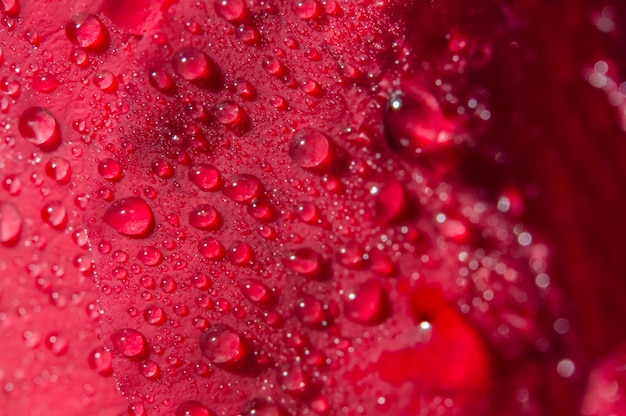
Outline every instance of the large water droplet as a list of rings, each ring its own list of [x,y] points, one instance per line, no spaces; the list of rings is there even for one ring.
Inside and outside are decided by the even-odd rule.
[[[200,164],[190,167],[188,174],[190,181],[202,191],[214,191],[218,189],[221,184],[221,179],[219,171],[213,165],[207,164]]]
[[[283,260],[284,265],[288,268],[296,272],[309,277],[315,276],[320,273],[322,266],[322,260],[319,254],[310,248],[300,248],[288,254]]]
[[[123,171],[121,165],[115,160],[111,158],[106,158],[98,163],[98,172],[103,178],[112,182],[119,181],[123,175]]]
[[[200,348],[203,355],[211,362],[229,369],[236,369],[240,367],[248,357],[248,348],[244,339],[240,334],[233,329],[225,325],[217,325],[204,332],[200,338]]]
[[[216,76],[216,69],[212,61],[201,50],[194,48],[185,48],[176,53],[173,58],[173,65],[176,72],[179,75],[185,80],[198,82],[211,80],[212,78]]]
[[[224,195],[236,202],[247,204],[248,203],[260,195],[262,186],[260,180],[255,176],[248,174],[240,174],[229,178],[224,187]]]
[[[296,164],[303,168],[319,168],[327,164],[330,158],[331,154],[330,144],[328,139],[324,134],[317,130],[309,128],[305,128],[297,132],[290,141],[289,150],[289,155]]]
[[[215,7],[218,14],[226,20],[230,22],[237,22],[243,20],[247,16],[248,12],[248,8],[243,0],[217,0],[215,3]]]
[[[401,92],[392,98],[383,118],[385,134],[391,147],[401,154],[409,157],[433,148],[449,140],[445,127],[446,123],[438,101],[432,94],[411,83],[405,83]]]
[[[221,217],[219,213],[216,209],[211,206],[207,204],[204,204],[196,206],[189,216],[189,221],[190,225],[196,228],[203,230],[216,230],[221,224]]]
[[[71,177],[71,168],[70,164],[66,159],[59,157],[52,157],[47,163],[45,167],[45,171],[48,176],[53,179],[60,184],[67,184]]]
[[[240,288],[243,295],[249,300],[256,303],[263,304],[268,304],[271,300],[271,293],[268,287],[261,282],[257,280],[249,280],[244,283],[240,284]]]
[[[118,331],[111,335],[111,340],[115,350],[126,357],[133,359],[142,359],[148,352],[148,345],[146,340],[142,334],[134,329],[126,328]]]
[[[241,266],[245,266],[249,265],[254,258],[254,253],[251,247],[246,243],[242,241],[236,241],[231,244],[228,250],[228,257],[231,262],[236,265]]]
[[[18,128],[22,136],[28,141],[38,146],[44,150],[52,150],[60,144],[60,131],[58,123],[54,116],[46,109],[39,107],[29,107],[20,117],[18,123]]]
[[[78,46],[87,50],[99,52],[103,51],[108,45],[108,35],[106,29],[101,21],[95,16],[90,14],[80,13],[71,17],[66,26],[66,33],[70,41]]]
[[[211,237],[207,237],[199,241],[198,246],[199,251],[202,256],[210,260],[218,260],[224,258],[225,250],[223,246],[219,241]]]
[[[255,398],[245,404],[241,412],[240,411],[240,416],[280,416],[283,414],[278,406],[274,402],[271,398]]]
[[[160,250],[152,246],[148,246],[143,248],[138,252],[137,257],[143,264],[150,266],[155,266],[161,263],[162,259],[162,254]]]
[[[0,3],[0,10],[5,14],[8,16],[12,17],[16,17],[19,13],[20,9],[20,4],[18,0],[2,0]]]
[[[372,324],[380,322],[386,317],[387,311],[387,297],[384,289],[378,280],[372,279],[362,284],[353,291],[349,291],[344,302],[344,311],[346,316],[350,319],[358,323],[365,324]]]
[[[0,243],[5,244],[14,244],[19,238],[22,227],[22,216],[16,206],[9,202],[0,201]]]
[[[144,236],[149,233],[153,226],[154,220],[153,212],[148,204],[142,199],[138,197],[127,197],[113,203],[107,210],[104,215],[104,221],[119,233],[128,236],[135,237]]]
[[[208,408],[201,403],[197,401],[186,401],[178,406],[176,412],[176,416],[212,416],[213,414]]]

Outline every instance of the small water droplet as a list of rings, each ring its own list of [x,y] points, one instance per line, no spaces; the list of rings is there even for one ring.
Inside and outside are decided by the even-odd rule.
[[[142,359],[148,352],[148,345],[146,340],[141,333],[133,329],[127,328],[118,331],[111,335],[111,340],[115,350],[126,357],[133,359]]]
[[[176,416],[212,416],[213,414],[208,408],[201,403],[197,401],[186,401],[178,406],[176,412]]]
[[[143,315],[146,322],[151,325],[157,325],[155,326],[162,325],[166,320],[166,315],[163,309],[155,305],[150,305],[144,309]]]
[[[44,343],[47,349],[51,351],[54,355],[61,356],[66,354],[68,349],[69,344],[67,338],[64,337],[55,332],[46,335]]]
[[[217,122],[223,125],[228,126],[237,125],[242,123],[245,119],[245,113],[243,109],[237,104],[231,101],[225,101],[217,104],[215,108],[215,118]]]
[[[252,279],[240,284],[240,289],[242,293],[246,298],[252,302],[262,304],[266,304],[270,303],[271,299],[271,293],[268,287],[261,282],[257,280],[252,280]]]
[[[321,272],[322,264],[322,260],[319,254],[312,249],[308,248],[300,248],[288,254],[283,260],[284,265],[291,270],[306,276],[309,277],[317,276]]]
[[[86,50],[97,52],[103,51],[108,45],[108,34],[102,22],[95,16],[90,14],[80,13],[71,17],[66,26],[66,35],[71,42]]]
[[[260,195],[262,186],[260,180],[255,176],[248,174],[241,174],[230,177],[224,186],[224,195],[236,202],[247,204]]]
[[[147,412],[145,408],[141,403],[137,402],[133,402],[128,405],[128,415],[131,416],[146,416]]]
[[[97,87],[101,90],[109,93],[114,92],[117,88],[118,83],[116,78],[114,74],[109,71],[104,71],[97,73],[94,77],[94,82]]]
[[[41,213],[41,217],[44,222],[48,224],[52,227],[60,230],[65,228],[68,222],[68,218],[67,211],[63,204],[59,201],[52,201],[43,206]]]
[[[263,69],[270,75],[276,77],[281,77],[285,75],[286,69],[284,64],[277,58],[273,56],[268,56],[263,59],[262,65]]]
[[[268,201],[263,199],[253,199],[248,206],[248,212],[251,216],[260,221],[266,222],[271,221],[274,217],[274,211],[272,207]]]
[[[163,178],[168,179],[173,177],[175,172],[174,168],[167,160],[160,158],[152,163],[152,169],[153,173],[159,177]]]
[[[46,174],[60,184],[67,184],[71,177],[71,168],[70,164],[66,159],[59,157],[53,157],[46,163],[45,170]]]
[[[61,83],[57,80],[55,76],[50,74],[37,74],[33,79],[33,87],[38,91],[45,93],[50,93],[56,90],[56,89]]]
[[[215,3],[215,7],[218,14],[226,20],[232,23],[240,21],[244,19],[248,14],[248,8],[243,0],[217,0]]]
[[[152,246],[148,246],[143,248],[138,252],[137,257],[142,263],[148,266],[155,266],[161,263],[162,259],[162,254],[160,250]]]
[[[221,177],[219,172],[215,166],[208,164],[199,164],[191,167],[189,170],[188,174],[190,181],[202,191],[215,191],[221,186]]]
[[[190,225],[196,228],[203,230],[215,230],[219,228],[221,224],[221,217],[219,213],[216,209],[211,206],[207,204],[199,205],[193,209],[189,216],[189,221]]]
[[[305,20],[313,19],[320,16],[321,12],[321,8],[318,3],[314,0],[300,0],[296,2],[294,9],[295,12],[298,17]]]
[[[233,86],[237,95],[243,99],[247,100],[251,100],[256,98],[256,91],[250,82],[242,79],[238,79],[233,82]]]
[[[151,360],[144,360],[139,364],[139,368],[140,372],[146,379],[151,380],[155,380],[159,378],[161,372],[160,368],[157,363]]]
[[[46,109],[39,107],[29,107],[20,117],[18,123],[18,128],[22,136],[28,141],[45,150],[52,150],[60,144],[60,131],[58,123],[54,116]]]
[[[150,206],[142,199],[138,197],[127,197],[113,203],[107,210],[104,215],[104,221],[119,233],[127,236],[136,237],[144,236],[150,232],[154,222],[154,217]]]
[[[19,238],[22,228],[22,216],[16,206],[9,202],[4,201],[0,201],[0,243],[5,244],[15,244]]]
[[[331,153],[330,144],[328,138],[322,133],[317,130],[309,128],[305,128],[297,132],[290,141],[289,150],[289,155],[296,164],[303,168],[319,168],[328,163]]]
[[[240,416],[281,416],[284,414],[275,402],[270,398],[255,398],[255,399],[248,401],[243,407],[242,411],[240,412]]]
[[[115,160],[110,158],[106,158],[99,162],[98,167],[98,173],[105,179],[114,182],[121,180],[123,175],[123,171],[121,165]]]
[[[385,291],[379,281],[372,279],[362,284],[354,290],[348,292],[344,304],[344,311],[347,317],[355,322],[363,324],[371,324],[378,323],[386,317],[387,311],[387,299]]]
[[[236,265],[240,266],[244,266],[249,265],[254,258],[254,253],[251,247],[246,243],[242,241],[236,241],[231,244],[228,250],[228,257],[231,262]]]
[[[215,66],[208,56],[198,49],[194,48],[185,48],[176,53],[173,58],[173,65],[177,74],[187,81],[197,82],[202,81],[208,81],[215,77],[217,73]]]
[[[240,368],[248,357],[248,348],[245,341],[241,335],[233,329],[225,325],[219,325],[211,328],[200,336],[200,348],[203,356],[213,363],[228,369],[236,369]]]
[[[155,70],[150,71],[148,75],[150,85],[151,85],[156,89],[164,93],[170,93],[174,90],[175,86],[174,80],[172,78],[167,72],[160,70]]]
[[[294,364],[294,365],[280,372],[278,377],[282,389],[287,393],[294,396],[305,396],[311,391],[312,385],[312,381],[309,374],[298,364]]]
[[[218,260],[223,258],[225,253],[225,249],[219,241],[211,237],[207,237],[201,240],[200,240],[198,245],[200,254],[204,257],[210,260]]]
[[[312,326],[320,326],[324,320],[324,315],[323,304],[316,298],[310,295],[306,295],[296,301],[295,313],[304,324]]]
[[[104,347],[98,347],[91,352],[88,357],[88,363],[90,368],[98,372],[102,376],[109,376],[113,374],[112,362],[113,356],[111,352],[104,349]]]

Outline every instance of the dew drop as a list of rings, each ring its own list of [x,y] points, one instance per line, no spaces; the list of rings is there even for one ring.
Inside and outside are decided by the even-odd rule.
[[[240,416],[281,416],[282,413],[279,407],[275,404],[271,398],[256,398],[246,403],[240,413]]]
[[[285,65],[278,59],[273,56],[268,56],[263,59],[262,65],[263,69],[270,75],[276,77],[280,77],[284,75],[286,71]]]
[[[320,168],[329,162],[331,152],[329,140],[325,135],[317,130],[310,128],[306,128],[297,132],[290,141],[289,148],[289,156],[297,165],[303,168]]]
[[[241,174],[230,177],[224,186],[224,195],[235,202],[247,204],[248,203],[259,196],[262,187],[259,179],[255,176],[248,174]]]
[[[346,267],[356,269],[361,268],[363,261],[363,257],[364,253],[362,247],[357,243],[352,241],[340,248],[337,254],[337,259],[339,263]]]
[[[60,230],[65,228],[68,222],[68,218],[67,211],[63,204],[59,201],[52,201],[43,206],[41,213],[41,217],[44,222],[48,224],[52,227]]]
[[[247,16],[248,12],[248,8],[243,0],[217,0],[215,3],[215,7],[218,14],[226,20],[230,22],[237,22],[243,20]]]
[[[111,335],[111,340],[115,350],[126,357],[133,359],[140,359],[148,353],[148,345],[146,340],[141,333],[133,329],[127,328],[118,331]]]
[[[45,150],[52,150],[60,144],[60,131],[58,123],[54,116],[46,109],[39,107],[30,107],[19,117],[18,128],[22,136],[28,141]]]
[[[203,230],[214,230],[218,229],[221,224],[221,217],[219,213],[216,209],[211,206],[207,204],[202,204],[195,207],[189,216],[189,221],[190,225],[196,228]]]
[[[57,87],[62,84],[52,75],[48,74],[37,74],[33,79],[33,87],[38,91],[45,93],[50,93],[56,90]]]
[[[323,304],[313,296],[307,295],[296,301],[296,308],[295,310],[296,314],[303,324],[314,326],[320,326],[324,320]]]
[[[236,94],[243,99],[248,100],[253,100],[256,96],[256,91],[250,82],[242,79],[238,79],[233,82],[233,85],[235,89]]]
[[[235,103],[231,101],[225,101],[217,104],[215,108],[215,118],[217,122],[221,124],[226,126],[230,126],[239,124],[243,122],[245,118],[245,112],[240,106]]]
[[[190,181],[202,191],[215,191],[221,186],[221,177],[219,172],[215,166],[208,164],[199,164],[191,167],[189,170],[188,174]]]
[[[162,254],[160,250],[152,246],[148,246],[143,248],[138,252],[137,257],[139,261],[148,266],[155,266],[161,263],[162,259]]]
[[[71,168],[70,164],[66,159],[59,157],[52,157],[46,164],[45,169],[46,175],[55,180],[58,184],[67,184],[71,177]]]
[[[248,213],[254,218],[260,221],[266,222],[272,220],[274,216],[274,211],[272,207],[268,201],[261,199],[253,199],[248,206]]]
[[[18,0],[3,0],[1,1],[0,2],[0,10],[5,14],[8,16],[12,17],[16,17],[19,13],[20,9],[20,4]]]
[[[199,241],[198,245],[200,254],[204,257],[210,260],[218,260],[223,258],[225,253],[225,249],[219,241],[211,237],[207,237]]]
[[[322,265],[322,260],[319,254],[312,249],[308,248],[300,248],[290,253],[283,259],[283,263],[288,269],[308,277],[316,276],[320,273]]]
[[[4,201],[0,201],[0,243],[5,244],[14,244],[19,238],[22,228],[22,216],[16,206],[9,202]]]
[[[55,332],[46,335],[44,343],[47,349],[51,351],[54,355],[61,356],[66,354],[68,349],[69,344],[67,338],[64,337]]]
[[[297,213],[301,220],[308,224],[313,224],[319,221],[320,215],[319,211],[315,205],[309,202],[301,203],[297,208]]]
[[[104,215],[104,222],[123,235],[134,237],[138,237],[147,235],[153,226],[154,220],[153,212],[148,204],[142,199],[138,197],[127,197],[113,203],[107,210]]]
[[[150,85],[157,90],[165,93],[169,93],[173,91],[175,86],[174,81],[170,75],[166,72],[161,70],[151,70],[148,75]]]
[[[178,406],[175,416],[212,416],[213,414],[208,408],[201,403],[197,401],[186,401]]]
[[[282,389],[287,393],[294,396],[304,396],[308,394],[312,387],[312,382],[309,375],[301,366],[296,364],[287,369],[286,369],[279,373],[279,381]]]
[[[232,263],[239,266],[245,266],[250,264],[254,257],[254,253],[251,247],[246,243],[242,241],[236,241],[231,244],[228,250],[228,257],[231,262]]]
[[[248,349],[245,341],[241,335],[233,329],[225,325],[219,325],[211,328],[201,335],[200,340],[200,348],[203,355],[211,362],[229,369],[235,369],[241,366],[246,359],[248,354]]]
[[[95,15],[80,13],[71,17],[66,26],[66,35],[71,42],[86,50],[100,52],[104,50],[108,45],[108,34],[103,24]]]
[[[433,148],[448,140],[448,136],[445,130],[445,122],[441,108],[437,100],[433,95],[413,84],[405,84],[402,92],[393,97],[384,115],[383,122],[386,137],[390,146],[402,155],[411,156]]]
[[[163,324],[166,320],[166,315],[163,309],[155,305],[150,305],[144,309],[143,315],[145,320],[148,324],[157,326]]]
[[[155,380],[159,378],[161,370],[157,363],[151,360],[145,360],[140,363],[139,366],[140,373],[148,380]]]
[[[376,187],[372,188],[371,193],[375,196],[374,217],[377,223],[381,225],[385,225],[401,217],[405,210],[407,205],[407,197],[403,186],[398,181],[392,181],[379,188]]]
[[[123,171],[121,165],[115,160],[110,158],[106,158],[99,162],[98,167],[98,173],[105,179],[109,181],[114,182],[121,180],[123,175]]]
[[[113,356],[111,352],[106,350],[102,347],[98,347],[91,352],[88,357],[88,361],[89,367],[93,370],[97,371],[101,376],[109,376],[113,374],[112,362]]]
[[[173,65],[177,74],[186,80],[196,82],[209,80],[216,75],[216,69],[212,61],[201,50],[194,48],[187,48],[181,50],[174,55],[173,60]]]
[[[262,304],[268,304],[271,300],[271,293],[267,286],[260,281],[251,279],[244,283],[240,284],[240,289],[242,293],[246,298],[252,302]]]
[[[295,12],[298,17],[305,20],[313,19],[319,16],[321,12],[321,9],[318,3],[314,0],[300,0],[296,2],[294,9]]]
[[[153,173],[159,177],[163,178],[168,179],[173,177],[175,172],[174,168],[167,160],[160,158],[152,163],[152,169]]]
[[[347,296],[344,302],[344,311],[347,317],[355,322],[363,324],[372,324],[377,323],[384,319],[387,312],[387,300],[385,292],[380,283],[376,280],[372,279],[360,285],[356,290],[348,292]]]
[[[105,92],[110,92],[108,93],[114,92],[117,88],[118,84],[114,74],[109,71],[104,70],[100,72],[94,76],[94,82],[97,87],[101,90]]]

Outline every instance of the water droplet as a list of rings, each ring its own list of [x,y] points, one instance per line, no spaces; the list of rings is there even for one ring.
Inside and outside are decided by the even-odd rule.
[[[191,167],[189,170],[188,174],[190,181],[202,191],[215,191],[221,186],[221,178],[219,172],[215,166],[208,164],[199,164]]]
[[[105,179],[114,182],[121,180],[123,175],[123,171],[121,165],[115,160],[110,158],[106,158],[99,162],[98,167],[98,173]]]
[[[211,416],[214,414],[205,406],[197,401],[186,401],[178,406],[176,412],[176,416]]]
[[[398,181],[392,181],[379,188],[372,188],[371,192],[375,197],[374,216],[378,224],[382,225],[386,225],[402,216],[407,205],[407,197],[403,186]]]
[[[215,230],[219,228],[222,222],[221,217],[219,213],[216,209],[211,206],[207,204],[202,204],[195,207],[189,216],[189,221],[190,225],[196,228],[203,230]]]
[[[18,128],[22,136],[28,141],[45,150],[52,150],[60,144],[60,131],[58,123],[54,116],[46,109],[39,107],[30,107],[19,117]]]
[[[223,258],[225,253],[225,249],[219,241],[212,237],[208,237],[199,241],[198,245],[200,254],[204,257],[210,260],[218,260]]]
[[[117,88],[118,83],[116,78],[114,74],[109,71],[104,70],[100,72],[94,76],[94,82],[97,87],[101,90],[109,93],[114,92]]]
[[[223,192],[225,196],[236,202],[247,204],[248,203],[259,196],[262,187],[259,179],[255,176],[248,174],[241,174],[230,177],[225,184]]]
[[[0,10],[5,14],[8,16],[12,17],[16,17],[19,13],[20,9],[20,4],[18,0],[3,0],[1,1],[0,2]]]
[[[248,206],[248,213],[254,218],[260,221],[265,221],[263,222],[271,221],[274,217],[274,211],[272,207],[268,201],[263,199],[253,199]]]
[[[141,403],[137,402],[133,402],[128,405],[128,415],[131,416],[146,416],[147,412],[145,408]]]
[[[70,164],[66,159],[59,157],[52,157],[47,163],[45,167],[45,171],[48,176],[53,179],[60,184],[67,184],[71,177],[71,168]]]
[[[102,347],[98,347],[92,351],[88,357],[88,363],[90,368],[98,372],[102,376],[109,376],[113,374],[112,361],[113,357],[112,353],[106,350]]]
[[[279,373],[279,380],[281,387],[285,392],[294,396],[304,396],[311,392],[312,382],[308,373],[299,365],[295,364]]]
[[[321,12],[321,9],[318,3],[314,0],[301,0],[296,2],[294,9],[295,12],[298,17],[304,20],[313,19],[319,16]]]
[[[144,360],[139,365],[140,372],[146,379],[151,380],[155,380],[159,378],[161,372],[160,368],[157,363],[151,360]]]
[[[245,341],[241,335],[233,329],[225,325],[217,325],[204,332],[200,338],[200,348],[202,353],[207,359],[213,363],[228,369],[236,369],[240,367],[248,357],[248,348]]]
[[[253,100],[256,96],[256,91],[250,82],[242,79],[238,79],[233,82],[233,85],[235,89],[236,94],[243,99],[248,100]]]
[[[43,206],[41,213],[41,217],[44,222],[48,224],[52,227],[60,230],[65,228],[68,222],[68,218],[67,211],[63,204],[59,201],[52,201]]]
[[[267,286],[261,282],[257,280],[249,280],[244,283],[240,284],[240,289],[243,295],[249,300],[255,303],[264,304],[268,304],[271,300],[271,293]]]
[[[283,260],[284,265],[288,268],[296,272],[309,277],[315,276],[320,273],[322,266],[322,260],[319,254],[310,248],[300,248],[288,254]]]
[[[337,259],[339,263],[346,267],[356,269],[360,268],[363,264],[363,257],[364,253],[362,248],[359,244],[354,241],[351,241],[344,246],[340,248],[337,254]]]
[[[262,65],[263,69],[270,75],[276,77],[281,77],[285,75],[286,69],[284,64],[277,58],[273,56],[269,56],[264,58]]]
[[[297,208],[297,212],[301,220],[308,224],[312,224],[317,223],[320,217],[319,211],[315,205],[308,202],[300,204]]]
[[[242,20],[246,17],[248,13],[248,9],[246,5],[243,0],[217,0],[215,3],[215,7],[218,14],[226,20],[230,22],[237,22]]]
[[[430,93],[413,84],[405,83],[401,92],[392,98],[383,118],[384,128],[388,143],[395,150],[404,156],[411,156],[433,148],[449,140],[442,111],[436,98]]]
[[[45,346],[55,355],[60,356],[66,354],[69,346],[67,338],[64,337],[55,332],[48,334],[45,338]]]
[[[344,302],[344,311],[347,317],[355,322],[363,324],[372,324],[377,323],[384,319],[387,312],[387,298],[384,290],[380,283],[376,280],[372,279],[362,284],[353,291],[348,292],[347,296]]]
[[[148,345],[146,340],[142,334],[134,329],[126,328],[118,331],[111,335],[111,340],[115,350],[126,357],[133,359],[142,359],[148,352]]]
[[[90,51],[99,52],[103,51],[108,45],[108,35],[103,23],[95,16],[90,14],[80,13],[71,17],[66,26],[66,34],[69,40],[80,47]]]
[[[256,398],[247,402],[240,413],[240,416],[280,416],[283,414],[281,410],[274,402],[271,398]]]
[[[225,101],[217,104],[215,108],[215,118],[217,122],[223,125],[230,126],[240,124],[245,120],[245,112],[240,106],[235,103],[231,101]]]
[[[259,43],[260,38],[260,34],[257,28],[251,24],[244,23],[240,25],[237,29],[236,34],[238,38],[243,42],[249,45],[255,45]]]
[[[162,279],[160,283],[160,286],[162,290],[166,293],[172,293],[176,290],[177,286],[177,284],[173,277],[168,275],[165,275]]]
[[[0,243],[5,244],[14,244],[19,238],[22,228],[22,216],[16,206],[9,202],[4,201],[0,201]]]
[[[249,265],[254,258],[254,253],[251,247],[246,243],[242,241],[236,241],[231,244],[228,250],[228,257],[231,262],[236,265],[240,266],[244,266]]]
[[[324,320],[324,312],[322,303],[317,299],[310,295],[305,295],[304,297],[296,301],[296,305],[295,312],[299,319],[306,325],[317,326],[321,325]]]
[[[309,128],[305,128],[297,132],[290,141],[289,150],[289,155],[294,162],[299,166],[303,168],[319,168],[328,163],[331,153],[330,144],[328,138],[322,133],[317,130]]]
[[[159,307],[154,305],[150,305],[144,309],[143,315],[146,322],[151,325],[162,325],[166,320],[166,315],[163,309]]]
[[[49,74],[37,74],[33,79],[33,87],[38,91],[45,93],[50,93],[56,90],[60,83],[53,75]]]
[[[162,254],[160,250],[152,246],[148,246],[143,248],[138,252],[137,257],[142,263],[148,266],[155,266],[161,263],[162,259]]]
[[[206,81],[210,80],[216,76],[216,69],[212,61],[201,50],[194,48],[187,48],[181,50],[174,55],[173,60],[173,65],[177,74],[186,80],[198,82],[199,81]]]
[[[166,93],[169,93],[173,91],[175,87],[174,81],[170,75],[166,72],[161,70],[153,70],[148,73],[149,82],[153,87],[159,91]]]
[[[5,177],[2,182],[2,188],[10,194],[10,195],[15,196],[21,192],[22,188],[22,182],[20,178],[14,175],[10,174]]]
[[[154,222],[154,217],[150,206],[142,199],[138,197],[127,197],[113,203],[107,210],[104,215],[104,222],[121,234],[128,236],[135,237],[144,236],[150,232]]]
[[[159,177],[168,179],[173,177],[175,172],[174,168],[169,162],[161,158],[160,158],[152,163],[152,169],[153,173]]]

